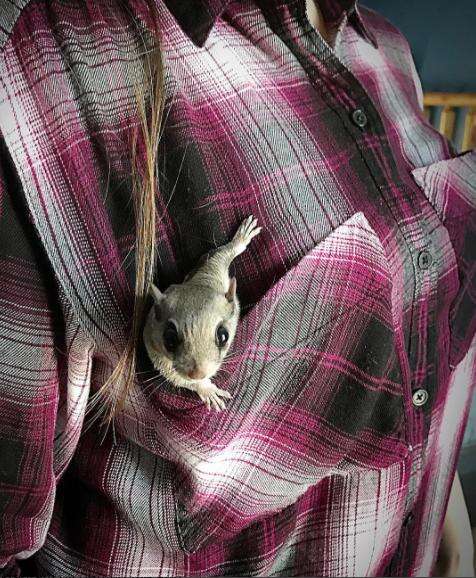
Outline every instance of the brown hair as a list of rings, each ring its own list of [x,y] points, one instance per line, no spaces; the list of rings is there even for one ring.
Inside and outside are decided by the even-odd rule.
[[[164,73],[162,57],[159,42],[159,34],[156,9],[150,8],[154,18],[155,34],[153,50],[145,50],[144,71],[144,83],[135,84],[135,93],[139,122],[134,133],[131,150],[132,192],[135,220],[135,280],[133,312],[126,344],[113,371],[98,391],[91,397],[88,412],[93,409],[97,410],[93,421],[101,415],[104,425],[109,425],[117,414],[124,406],[128,394],[136,378],[136,349],[145,314],[145,307],[155,270],[156,222],[156,173],[157,159],[164,105]]]

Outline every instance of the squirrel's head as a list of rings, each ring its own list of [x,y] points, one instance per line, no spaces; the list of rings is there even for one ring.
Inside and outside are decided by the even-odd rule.
[[[236,279],[232,278],[226,293],[220,293],[211,288],[197,285],[171,285],[163,294],[154,284],[151,291],[154,301],[154,320],[151,345],[158,354],[170,360],[174,369],[180,377],[191,382],[213,377],[217,373],[234,338],[239,317],[239,305],[236,295]]]

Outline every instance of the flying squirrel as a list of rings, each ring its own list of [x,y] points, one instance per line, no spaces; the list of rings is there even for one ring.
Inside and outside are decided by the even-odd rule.
[[[196,269],[187,275],[182,283],[170,285],[163,293],[152,283],[151,292],[154,302],[147,316],[143,334],[144,344],[154,367],[173,385],[195,391],[208,408],[219,411],[225,408],[224,398],[232,398],[228,392],[217,387],[211,379],[219,370],[235,336],[240,314],[240,305],[236,293],[236,277],[229,277],[229,267],[232,261],[245,250],[251,241],[261,230],[253,216],[249,216],[240,226],[231,241],[219,247],[211,254],[203,255]]]

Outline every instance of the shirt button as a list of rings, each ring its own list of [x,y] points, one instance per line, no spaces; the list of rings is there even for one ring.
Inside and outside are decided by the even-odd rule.
[[[357,109],[352,112],[352,120],[356,126],[360,128],[364,128],[367,124],[368,120],[366,115],[364,111],[361,109]]]
[[[429,396],[427,390],[423,389],[418,389],[416,390],[415,390],[412,396],[412,401],[415,406],[420,407],[426,404],[428,400]]]
[[[419,253],[418,258],[418,265],[420,269],[425,269],[429,268],[432,262],[432,257],[431,253],[427,250],[423,250]]]

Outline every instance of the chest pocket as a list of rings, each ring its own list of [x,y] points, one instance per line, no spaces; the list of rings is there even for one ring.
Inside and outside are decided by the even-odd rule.
[[[453,158],[440,161],[426,166],[413,169],[412,175],[435,210],[439,219],[446,229],[454,252],[453,257],[456,261],[458,271],[459,287],[450,308],[450,337],[449,362],[451,367],[455,367],[467,353],[476,330],[476,158],[476,151],[470,151]]]
[[[168,386],[156,388],[150,401],[160,410],[153,435],[161,437],[161,448],[168,448],[166,457],[175,464],[178,478],[176,494],[178,531],[184,550],[193,551],[212,540],[229,538],[264,515],[276,512],[293,503],[310,487],[329,475],[365,468],[380,469],[402,460],[406,453],[402,388],[392,318],[392,283],[383,246],[362,213],[356,213],[300,259],[296,265],[287,271],[241,319],[226,370],[217,374],[212,381],[232,394],[225,411],[218,413],[208,412],[194,393]]]

